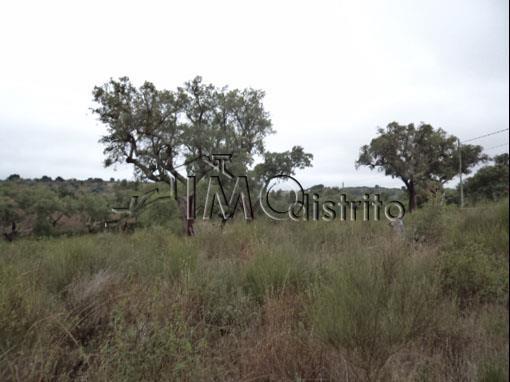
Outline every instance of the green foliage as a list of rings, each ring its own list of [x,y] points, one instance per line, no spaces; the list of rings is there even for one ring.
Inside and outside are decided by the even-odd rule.
[[[12,198],[5,196],[0,196],[0,226],[9,224],[17,220],[19,216],[18,214],[16,202]]]
[[[211,329],[218,331],[222,334],[234,331],[235,328],[244,328],[249,327],[250,322],[257,317],[258,313],[253,300],[250,296],[244,293],[242,286],[243,282],[240,267],[231,261],[222,261],[211,266],[199,265],[197,272],[193,273],[189,281],[188,287],[192,296],[200,301],[198,314]]]
[[[508,202],[469,209],[427,207],[406,218],[406,231],[418,228],[425,240],[393,235],[386,222],[271,222],[260,220],[247,224],[235,222],[222,228],[211,222],[198,224],[200,234],[194,239],[172,235],[165,226],[138,230],[132,234],[102,234],[54,238],[23,238],[13,243],[0,242],[0,380],[312,380],[499,380],[508,376]]]
[[[447,226],[449,222],[448,216],[457,212],[453,208],[437,207],[428,205],[412,214],[407,217],[405,230],[406,236],[409,241],[415,241],[421,243],[425,242],[432,245],[441,243],[441,239],[445,237]]]
[[[147,321],[146,314],[151,314],[158,301],[149,301],[143,303],[146,313],[136,312],[134,317],[125,314],[125,310],[121,310],[122,302],[113,313],[113,319],[111,323],[112,339],[101,347],[99,355],[103,360],[103,365],[97,376],[103,379],[114,380],[159,380],[163,379],[178,380],[190,374],[195,366],[195,346],[190,335],[190,330],[181,316],[172,312],[160,322],[153,320]],[[161,298],[157,294],[153,297]]]
[[[504,360],[499,359],[495,359],[497,360],[492,360],[488,361],[484,364],[483,364],[479,374],[479,382],[503,382],[508,381],[508,372],[506,369]]]
[[[273,132],[270,119],[262,104],[264,92],[252,89],[230,90],[203,83],[201,78],[197,77],[175,91],[159,90],[151,83],[146,82],[138,89],[133,86],[126,76],[116,81],[112,79],[107,83],[94,89],[93,94],[97,107],[92,110],[108,128],[108,134],[103,137],[102,141],[105,145],[106,165],[124,161],[134,164],[136,173],[142,177],[155,181],[171,182],[169,176],[173,176],[180,181],[185,181],[177,170],[177,160],[183,157],[189,162],[188,171],[200,178],[211,168],[201,162],[190,162],[198,157],[215,153],[234,153],[234,159],[246,165],[251,163],[253,155],[264,152],[264,138]]]
[[[476,202],[482,200],[498,200],[505,196],[508,197],[509,183],[509,158],[507,153],[494,157],[495,165],[487,166],[480,168],[473,177],[467,179],[464,186],[464,192],[468,200]]]
[[[313,159],[313,155],[305,152],[301,146],[294,146],[292,150],[280,153],[274,152],[268,152],[264,153],[264,161],[256,166],[254,170],[256,178],[261,180],[264,183],[273,177],[280,175],[294,175],[296,169],[303,169],[307,167],[310,167]]]
[[[178,207],[175,200],[171,198],[163,199],[149,205],[141,209],[138,215],[138,222],[143,227],[157,226],[174,228],[177,223],[180,227],[175,232],[180,232],[181,221],[176,221],[179,219],[178,212]]]
[[[6,179],[8,181],[14,181],[21,180],[21,178],[19,174],[13,174],[9,175]]]
[[[400,125],[396,122],[391,122],[385,129],[378,128],[378,137],[372,139],[369,145],[364,145],[360,150],[360,154],[355,166],[367,166],[371,169],[377,169],[392,177],[396,177],[402,180],[408,190],[409,198],[409,210],[414,210],[416,206],[416,191],[430,182],[435,182],[441,185],[452,179],[457,174],[459,169],[457,140],[456,136],[448,135],[442,128],[434,129],[430,124],[422,124],[416,128],[414,124]],[[469,174],[472,167],[481,161],[487,159],[486,155],[482,154],[482,146],[462,145],[462,170],[463,174]]]
[[[508,265],[501,261],[496,257],[487,256],[485,247],[469,239],[462,248],[451,249],[443,256],[441,267],[443,275],[443,284],[447,293],[451,293],[463,303],[475,300],[483,302],[494,301],[504,302],[508,292]]]
[[[312,313],[314,321],[321,338],[346,354],[354,365],[362,370],[363,379],[370,380],[379,378],[382,370],[389,358],[410,342],[425,337],[430,329],[435,325],[434,321],[438,316],[438,284],[430,265],[423,259],[410,258],[402,249],[395,248],[393,253],[381,253],[378,257],[360,252],[341,258],[332,270],[331,280],[318,291]]]
[[[24,235],[47,236],[63,234],[73,234],[85,232],[98,232],[104,229],[106,220],[113,224],[124,217],[112,212],[112,207],[126,207],[129,214],[141,227],[156,226],[162,226],[171,227],[176,232],[181,230],[181,223],[177,221],[177,206],[174,200],[168,199],[168,192],[158,194],[145,200],[144,193],[162,186],[151,184],[144,184],[126,181],[110,183],[92,179],[92,181],[65,180],[52,182],[37,182],[30,180],[20,180],[16,182],[0,181],[0,227],[10,231],[11,223],[15,222],[18,229]],[[136,208],[129,209],[134,196],[138,197],[140,202],[136,204]]]
[[[450,224],[445,235],[449,240],[442,243],[440,263],[443,280],[443,286],[446,292],[453,295],[463,305],[482,302],[497,302],[504,303],[507,299],[509,288],[508,274],[509,270],[508,259],[509,232],[508,223],[508,201],[493,205],[486,205],[480,208],[466,211],[463,215],[457,214],[458,224]]]
[[[100,140],[105,146],[105,166],[124,162],[133,164],[137,178],[170,184],[176,181],[185,185],[186,179],[180,171],[185,170],[188,175],[195,175],[197,182],[211,172],[211,154],[231,154],[230,171],[237,175],[247,175],[249,166],[253,164],[255,156],[265,154],[264,139],[273,132],[271,121],[263,105],[264,92],[260,90],[219,88],[211,84],[204,84],[201,77],[197,77],[173,91],[157,89],[153,83],[146,82],[137,89],[126,76],[117,80],[112,79],[104,85],[95,87],[93,91],[95,106],[92,110],[107,127],[107,134]],[[312,155],[304,152],[303,148],[296,146],[284,153],[266,153],[267,165],[258,167],[256,175],[259,179],[267,176],[266,172],[283,171],[291,174],[297,168],[310,167]],[[193,234],[192,222],[187,220],[185,214],[181,213],[188,235]],[[181,210],[185,211],[183,198],[180,202]]]
[[[245,269],[245,275],[244,286],[246,293],[252,296],[259,302],[263,302],[266,296],[277,296],[289,291],[295,291],[300,289],[309,284],[312,277],[313,268],[307,266],[303,259],[289,252],[280,246],[273,253],[257,255],[254,259]]]
[[[92,221],[101,221],[107,218],[111,213],[111,207],[109,204],[107,199],[101,196],[91,194],[87,194],[82,197],[79,203],[80,203],[80,210],[88,220],[89,219]]]

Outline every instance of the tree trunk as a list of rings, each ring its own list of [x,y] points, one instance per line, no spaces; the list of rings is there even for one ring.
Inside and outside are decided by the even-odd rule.
[[[5,233],[4,234],[5,239],[10,242],[12,242],[16,237],[18,233],[17,229],[16,231],[16,226],[15,222],[12,222],[11,227],[11,232]]]
[[[183,224],[184,233],[188,236],[195,236],[194,224],[194,220],[192,217],[188,218],[188,208],[192,208],[192,205],[194,197],[192,194],[187,201],[187,197],[180,197],[176,200],[180,211]]]
[[[410,181],[408,187],[409,207],[409,212],[411,212],[415,210],[417,205],[417,196],[414,182],[412,181]]]
[[[52,220],[52,226],[55,228],[58,222],[61,218],[65,216],[65,214],[63,213],[61,214],[57,217],[58,218]]]

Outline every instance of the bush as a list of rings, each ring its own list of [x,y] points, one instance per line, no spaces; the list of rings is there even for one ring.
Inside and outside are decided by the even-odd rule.
[[[285,380],[421,380],[501,380],[508,377],[508,202],[469,209],[452,208],[421,210],[406,217],[406,233],[416,225],[426,238],[418,243],[393,234],[387,222],[268,222],[261,219],[248,224],[234,221],[221,228],[217,223],[199,223],[197,237],[191,238],[172,234],[168,228],[154,226],[131,234],[106,234],[0,241],[0,380]]]
[[[468,239],[461,248],[450,248],[447,252],[443,253],[441,260],[441,270],[444,291],[460,301],[462,305],[472,302],[494,302],[505,303],[508,293],[508,263],[495,256],[488,255],[486,247],[475,241]]]
[[[286,251],[279,246],[273,251],[266,254],[262,254],[255,256],[253,260],[245,267],[243,284],[245,292],[254,297],[259,303],[263,302],[266,295],[277,296],[287,292],[303,291],[310,286],[314,277],[314,269],[311,263],[307,263],[297,252],[291,253]]]
[[[197,361],[197,349],[204,345],[200,341],[196,342],[192,338],[190,329],[185,321],[178,311],[168,312],[167,316],[160,321],[151,316],[161,309],[158,301],[154,301],[153,297],[163,298],[156,293],[151,295],[150,299],[140,303],[140,309],[133,310],[124,304],[134,305],[128,301],[121,302],[113,313],[110,338],[101,346],[98,356],[98,366],[93,374],[97,375],[92,379],[105,380],[152,380],[180,380],[191,377],[196,369]]]
[[[448,240],[444,240],[441,244],[440,271],[442,278],[444,290],[459,301],[463,305],[475,302],[486,302],[506,303],[509,288],[508,271],[508,202],[496,204],[484,205],[463,211],[455,211],[456,222],[449,225],[445,234]]]
[[[320,337],[347,357],[364,380],[377,380],[389,358],[411,342],[426,336],[438,316],[437,312],[441,303],[438,297],[437,281],[427,260],[418,258],[411,258],[397,250],[397,252],[372,256],[361,253],[345,256],[334,268],[331,280],[316,291],[316,301],[311,310],[314,322]]]

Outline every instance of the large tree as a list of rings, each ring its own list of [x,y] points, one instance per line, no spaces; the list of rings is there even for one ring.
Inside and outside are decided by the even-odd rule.
[[[106,166],[123,162],[133,164],[138,178],[171,184],[175,181],[182,183],[186,183],[186,175],[194,175],[198,181],[211,172],[212,167],[200,159],[209,158],[211,154],[224,153],[232,154],[233,162],[229,167],[235,174],[244,173],[253,162],[255,154],[263,155],[265,151],[264,139],[273,132],[271,121],[263,105],[264,91],[249,88],[241,90],[236,89],[230,90],[226,87],[219,88],[213,85],[203,83],[201,77],[197,77],[175,90],[158,90],[151,82],[146,82],[139,88],[134,87],[126,76],[116,80],[111,80],[103,85],[94,88],[93,95],[96,106],[92,110],[107,127],[107,134],[100,140],[105,146]],[[186,199],[181,197],[178,201],[188,234],[193,232],[192,221],[186,219]]]
[[[455,177],[459,172],[459,151],[456,137],[448,134],[441,128],[435,129],[429,124],[421,123],[417,128],[414,124],[402,125],[392,121],[385,129],[379,128],[377,137],[372,140],[369,145],[361,146],[359,158],[356,162],[356,167],[363,166],[382,171],[387,175],[401,179],[407,190],[409,201],[409,210],[413,211],[417,204],[417,192],[419,188],[432,182],[442,185]],[[482,161],[487,159],[486,155],[482,154],[482,147],[474,145],[461,145],[462,166],[461,170],[463,174],[469,174],[473,166]]]
[[[472,200],[476,201],[484,199],[489,200],[497,200],[508,195],[509,189],[509,155],[506,153],[493,157],[494,164],[483,167],[477,171],[475,175],[466,180],[464,190],[466,196]]]

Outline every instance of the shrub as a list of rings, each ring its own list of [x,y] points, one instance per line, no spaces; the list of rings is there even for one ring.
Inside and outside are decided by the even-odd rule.
[[[508,377],[508,202],[465,209],[420,210],[406,218],[406,231],[418,225],[426,238],[418,244],[393,234],[386,222],[268,222],[261,219],[250,224],[235,222],[224,225],[201,223],[195,238],[174,235],[166,228],[154,226],[131,234],[103,234],[0,242],[0,380],[287,380],[418,380],[501,380]]]
[[[458,299],[462,305],[472,302],[497,302],[504,303],[508,292],[508,263],[500,258],[487,254],[487,248],[479,243],[470,239],[466,239],[466,241],[462,247],[454,248],[449,248],[448,251],[443,253],[441,259],[441,265],[442,281],[445,292]]]
[[[508,201],[497,204],[489,204],[462,211],[457,210],[455,214],[456,222],[449,225],[447,232],[447,239],[441,243],[440,272],[442,278],[444,290],[464,305],[474,302],[491,302],[502,303],[506,302],[509,288],[508,277]]]
[[[437,284],[429,264],[424,259],[407,257],[398,252],[372,256],[361,253],[348,255],[340,259],[333,272],[332,279],[317,290],[315,303],[311,311],[312,317],[320,337],[347,357],[362,378],[369,380],[378,379],[388,359],[412,341],[427,335],[428,329],[434,324],[439,306]]]
[[[268,253],[260,254],[254,257],[250,263],[245,266],[243,285],[246,293],[254,297],[257,301],[261,303],[266,295],[277,296],[287,291],[291,292],[302,291],[311,285],[315,271],[311,263],[307,263],[299,253],[290,253],[279,247]]]
[[[153,290],[145,300],[134,303],[128,300],[120,301],[113,313],[113,318],[110,324],[110,337],[101,345],[93,373],[94,379],[107,380],[179,380],[190,377],[195,370],[198,361],[197,352],[204,344],[193,339],[190,329],[177,307],[163,315],[162,310],[165,304],[160,303],[163,296]]]

